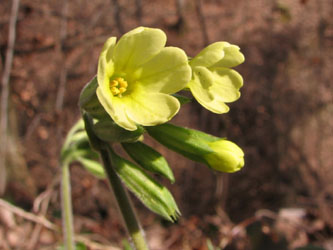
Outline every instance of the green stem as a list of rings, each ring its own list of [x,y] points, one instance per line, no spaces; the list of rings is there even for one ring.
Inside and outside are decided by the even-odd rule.
[[[82,112],[82,116],[85,124],[85,128],[91,144],[92,148],[99,152],[101,156],[106,174],[110,184],[112,188],[124,221],[129,234],[132,239],[134,245],[137,250],[148,250],[148,247],[144,237],[144,233],[140,226],[129,198],[117,174],[113,168],[111,163],[110,148],[108,144],[100,140],[95,134],[93,130],[93,121],[89,114],[83,111]]]
[[[141,228],[137,219],[133,208],[127,193],[122,184],[121,181],[113,168],[111,164],[110,154],[107,149],[100,149],[100,153],[104,166],[105,171],[107,174],[108,179],[113,190],[115,197],[117,201],[124,220],[128,231],[132,239],[134,245],[137,250],[149,250],[143,234],[143,230]]]
[[[69,166],[67,163],[63,163],[62,170],[61,189],[62,211],[63,225],[63,229],[64,245],[66,250],[75,250],[74,237],[73,223],[72,210],[71,192],[70,181],[70,175]]]

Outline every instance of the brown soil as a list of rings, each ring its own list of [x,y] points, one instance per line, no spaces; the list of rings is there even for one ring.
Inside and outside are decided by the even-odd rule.
[[[174,171],[176,182],[173,186],[162,180],[171,190],[182,212],[180,220],[172,225],[150,212],[134,198],[134,202],[151,248],[155,250],[174,249],[207,249],[207,239],[222,249],[293,249],[310,244],[333,250],[333,169],[333,134],[332,61],[333,49],[332,0],[286,0],[276,1],[258,0],[154,1],[150,0],[136,1],[123,0],[103,1],[65,0],[59,1],[21,0],[17,23],[17,37],[15,45],[13,66],[10,78],[10,125],[7,163],[9,171],[7,190],[3,198],[26,211],[46,215],[47,219],[61,226],[58,179],[59,171],[59,153],[66,133],[79,117],[78,100],[81,88],[96,74],[98,55],[105,40],[110,36],[118,36],[139,25],[162,28],[168,35],[168,45],[181,47],[192,57],[207,44],[222,40],[239,45],[247,61],[237,68],[244,78],[241,99],[230,105],[231,111],[223,116],[210,113],[195,103],[185,106],[172,122],[199,129],[234,141],[244,149],[246,156],[246,166],[239,172],[231,175],[212,173],[208,168],[185,159],[158,145],[154,144],[168,160]],[[126,235],[116,205],[106,182],[95,179],[77,164],[73,164],[71,171],[75,229],[76,233],[84,236],[90,249],[117,249]],[[61,233],[45,229],[39,230],[35,224],[10,210],[6,212],[0,207],[0,249],[33,249],[54,249],[61,244]],[[2,1],[0,7],[0,35],[1,73],[4,66],[12,1]],[[32,209],[45,190],[50,190],[41,202],[49,207]],[[105,247],[96,246],[96,242]]]

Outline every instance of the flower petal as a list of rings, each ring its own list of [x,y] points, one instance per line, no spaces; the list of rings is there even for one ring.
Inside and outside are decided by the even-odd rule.
[[[240,97],[240,93],[239,90],[242,86],[243,85],[243,81],[242,77],[239,73],[234,70],[226,68],[219,68],[212,70],[214,80],[214,84],[210,87],[210,92],[213,93],[213,94],[215,98],[224,102],[231,102],[235,101]]]
[[[116,123],[120,126],[127,130],[133,131],[137,129],[137,127],[134,121],[127,116],[126,111],[127,107],[123,101],[122,102],[123,98],[115,97],[114,98],[110,92],[109,95],[110,93],[109,97],[108,95],[109,94],[102,90],[101,91],[101,87],[98,87],[96,91],[97,96],[101,104],[114,121]]]
[[[225,47],[230,46],[230,44],[226,42],[217,42],[208,46],[201,51],[198,55],[193,58],[190,62],[191,67],[201,66],[208,67],[212,66],[213,65],[219,61],[225,56],[224,49]]]
[[[204,67],[198,66],[194,68],[193,69],[193,77],[192,81],[189,82],[188,86],[196,100],[203,106],[211,111],[216,113],[217,111],[211,103],[214,101],[214,96],[211,92],[210,89],[214,82],[214,77],[212,72],[206,68]]]
[[[243,54],[240,52],[240,48],[238,46],[229,44],[229,46],[227,46],[223,49],[224,51],[224,57],[219,61],[215,64],[214,63],[213,67],[224,67],[229,68],[234,67],[244,62],[245,59]]]
[[[166,37],[165,33],[161,30],[152,28],[139,27],[122,36],[118,42],[114,50],[113,57],[117,68],[116,69],[117,72],[127,71],[135,68],[145,63],[159,52],[165,45],[166,41]]]
[[[224,103],[228,102],[232,102],[238,99],[240,96],[239,88],[243,85],[243,80],[240,74],[235,71],[231,69],[223,68],[216,68],[211,71],[204,67],[195,67],[193,70],[193,79],[188,85],[193,95],[198,102],[207,109],[213,112],[218,114],[225,113],[229,111],[229,107]]]
[[[240,52],[240,48],[227,42],[217,42],[210,45],[205,48],[196,56],[189,62],[192,67],[198,66],[211,67],[225,67],[229,68],[234,67],[244,62],[244,55]]]
[[[142,66],[140,75],[139,80],[143,84],[147,91],[152,92],[160,92],[169,94],[178,92],[184,88],[191,78],[191,69],[188,64],[188,60],[186,55],[184,51],[178,48],[174,47],[167,47],[162,49],[160,53],[155,56],[150,60]]]
[[[220,101],[216,99],[214,99],[214,96],[210,93],[209,89],[203,89],[200,82],[192,80],[189,84],[190,89],[193,95],[198,102],[204,107],[212,112],[220,114],[229,112],[229,108],[225,103]]]
[[[110,37],[104,44],[101,54],[105,53],[106,58],[107,62],[112,59],[113,52],[115,47],[117,38],[115,37]]]
[[[169,95],[161,93],[157,93],[145,92],[143,89],[134,91],[137,93],[131,94],[131,99],[124,100],[127,110],[126,111],[128,117],[136,123],[146,126],[152,126],[164,123],[168,121],[179,111],[180,105],[179,101],[175,98]]]
[[[99,86],[105,86],[107,85],[106,81],[108,81],[114,72],[114,64],[112,60],[111,59],[116,42],[116,37],[111,37],[106,41],[104,45],[98,61],[98,67],[97,78]]]

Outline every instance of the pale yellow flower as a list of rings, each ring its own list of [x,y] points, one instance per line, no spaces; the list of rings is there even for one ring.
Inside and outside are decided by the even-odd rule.
[[[173,47],[164,47],[166,43],[166,35],[162,30],[158,29],[139,27],[123,35],[117,43],[115,37],[109,38],[105,44],[99,59],[97,79],[98,81],[97,96],[101,104],[117,125],[132,131],[137,129],[137,124],[145,126],[152,126],[164,123],[170,120],[178,111],[180,107],[179,101],[174,97],[170,95],[183,89],[190,80],[191,76],[191,69],[188,64],[187,57],[183,50]]]
[[[187,86],[191,91],[196,100],[207,109],[218,114],[229,112],[229,108],[226,104],[237,100],[240,96],[239,90],[243,84],[243,80],[240,74],[231,68],[236,66],[244,62],[244,57],[238,46],[230,44],[226,42],[216,42],[203,49],[200,53],[189,62],[192,69],[192,78]]]

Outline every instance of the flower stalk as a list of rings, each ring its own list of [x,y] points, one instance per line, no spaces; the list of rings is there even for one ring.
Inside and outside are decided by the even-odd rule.
[[[100,152],[106,174],[113,191],[123,218],[129,234],[132,238],[133,244],[137,250],[145,250],[149,249],[146,242],[144,237],[144,233],[138,221],[133,207],[127,193],[122,184],[121,181],[117,175],[111,164],[111,159],[110,153],[108,148],[104,149],[101,149]]]
[[[93,124],[92,119],[87,113],[83,112],[83,119],[85,124],[85,128],[90,141],[92,147],[97,151],[98,151],[102,160],[104,169],[108,180],[117,202],[128,232],[132,240],[134,246],[136,250],[147,250],[149,249],[144,237],[144,233],[141,227],[137,218],[129,197],[122,184],[117,174],[112,166],[111,159],[111,149],[108,143],[104,142],[97,137],[94,132],[92,128]]]
[[[61,188],[62,214],[63,212],[62,220],[63,218],[63,229],[64,245],[66,250],[75,250],[74,237],[72,207],[71,195],[70,178],[70,174],[69,167],[68,163],[64,163],[62,166]]]

